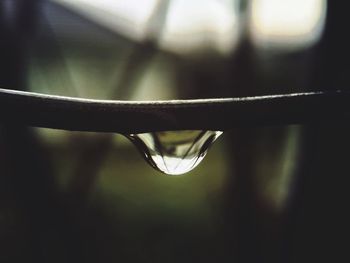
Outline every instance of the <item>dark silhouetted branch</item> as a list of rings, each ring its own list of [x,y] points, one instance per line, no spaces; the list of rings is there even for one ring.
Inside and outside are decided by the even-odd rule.
[[[227,130],[235,127],[244,126],[302,124],[330,121],[349,120],[350,114],[350,92],[337,91],[333,92],[317,92],[238,98],[186,100],[140,102],[136,101],[111,101],[95,100],[46,95],[28,92],[0,89],[0,122],[7,123],[68,130],[85,131],[127,133],[137,133],[154,131],[194,129],[207,130]]]

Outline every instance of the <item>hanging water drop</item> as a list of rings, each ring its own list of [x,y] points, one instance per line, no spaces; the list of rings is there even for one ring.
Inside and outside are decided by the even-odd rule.
[[[189,172],[199,164],[205,156],[208,149],[212,144],[222,133],[221,131],[211,131],[189,130],[183,131],[168,131],[125,135],[130,139],[140,151],[150,165],[156,169],[168,175],[180,175]]]

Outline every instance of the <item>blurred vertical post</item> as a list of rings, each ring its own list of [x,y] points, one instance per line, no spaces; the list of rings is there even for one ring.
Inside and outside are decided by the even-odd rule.
[[[45,262],[45,256],[42,250],[46,248],[51,249],[54,237],[52,225],[57,215],[55,211],[56,205],[54,199],[55,192],[53,179],[50,168],[50,160],[31,128],[18,126],[11,126],[0,124],[0,167],[1,171],[0,206],[0,213],[2,218],[0,228],[6,230],[1,232],[1,262],[18,262],[22,261],[37,262]],[[40,14],[40,9],[44,1],[38,0],[33,1],[21,0],[2,0],[0,4],[0,86],[4,88],[20,90],[26,90],[28,54],[31,40],[34,36]]]

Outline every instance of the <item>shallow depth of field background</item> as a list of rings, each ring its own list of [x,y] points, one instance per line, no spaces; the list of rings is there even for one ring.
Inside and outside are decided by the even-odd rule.
[[[349,125],[345,123],[325,123],[309,126],[242,127],[227,131],[217,140],[202,163],[187,175],[170,177],[151,168],[132,144],[123,135],[113,134],[65,131],[0,124],[0,262],[313,262],[327,257],[334,262],[343,250],[343,243],[339,241],[344,234],[347,193],[344,177],[348,174]],[[0,4],[0,87],[57,95],[99,99],[147,100],[184,99],[264,95],[325,90],[347,89],[349,82],[348,41],[342,28],[346,25],[347,15],[344,7],[325,0],[249,0],[207,0],[203,1],[161,0],[126,1],[58,0],[47,1],[3,0]],[[229,122],[231,116],[218,116]]]

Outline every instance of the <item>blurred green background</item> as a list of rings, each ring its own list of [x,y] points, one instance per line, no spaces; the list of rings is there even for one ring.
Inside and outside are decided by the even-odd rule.
[[[147,164],[133,145],[123,135],[65,131],[0,124],[0,262],[309,262],[328,258],[333,262],[343,249],[341,239],[345,234],[348,193],[344,179],[348,174],[349,128],[347,122],[301,126],[241,127],[224,133],[215,143],[202,163],[187,175],[172,177],[159,173]],[[345,7],[322,0],[294,1],[257,0],[245,1],[228,0],[184,1],[115,1],[63,0],[47,1],[3,0],[0,4],[0,87],[50,94],[98,99],[144,100],[184,99],[265,95],[320,90],[348,89],[348,44],[341,29],[348,19]],[[220,116],[229,120],[231,116]]]

